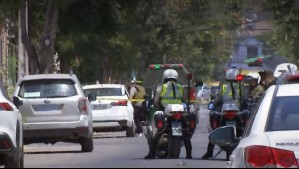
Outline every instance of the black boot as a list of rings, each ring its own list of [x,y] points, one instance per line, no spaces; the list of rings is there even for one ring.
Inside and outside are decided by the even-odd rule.
[[[144,159],[155,159],[155,155],[150,152],[149,151],[148,155],[145,156]]]
[[[146,159],[155,159],[156,157],[156,153],[155,149],[156,149],[155,145],[154,140],[150,139],[148,141],[149,149],[149,153],[143,158]]]
[[[192,147],[191,140],[189,138],[185,138],[184,141],[185,146],[186,150],[186,159],[192,159]]]
[[[202,159],[208,159],[213,158],[213,152],[215,145],[214,145],[210,143],[208,145],[207,151],[202,157]]]

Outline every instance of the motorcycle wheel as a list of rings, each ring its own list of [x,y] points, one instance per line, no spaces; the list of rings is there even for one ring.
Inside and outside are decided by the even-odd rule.
[[[168,157],[167,149],[166,151],[165,149],[163,154],[161,151],[163,150],[160,150],[158,147],[156,150],[156,156],[161,159],[164,159]]]
[[[175,158],[179,158],[180,154],[181,146],[181,137],[170,136],[168,144],[168,152],[169,158],[173,159]]]

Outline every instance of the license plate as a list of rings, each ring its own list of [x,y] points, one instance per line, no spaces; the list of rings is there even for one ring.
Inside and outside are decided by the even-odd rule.
[[[175,136],[182,136],[182,126],[181,122],[172,122],[172,135]]]
[[[236,121],[226,121],[226,126],[231,126],[236,127]]]
[[[93,110],[101,110],[108,109],[108,106],[106,105],[93,105]]]

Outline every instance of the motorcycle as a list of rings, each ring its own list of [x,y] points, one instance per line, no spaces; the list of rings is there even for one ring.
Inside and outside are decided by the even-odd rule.
[[[192,136],[195,130],[196,126],[196,115],[193,113],[187,113],[187,108],[185,104],[169,104],[164,111],[156,111],[152,106],[153,115],[148,123],[143,123],[144,129],[143,127],[144,134],[147,139],[151,139],[155,140],[156,148],[156,156],[159,158],[179,158],[180,154],[181,147],[183,146],[183,142],[184,137],[188,136]],[[190,104],[190,112],[194,111],[194,107]]]
[[[238,138],[242,135],[246,124],[245,115],[248,116],[248,110],[243,110],[244,108],[242,97],[243,93],[242,92],[242,88],[243,76],[239,75],[239,72],[233,69],[232,68],[228,74],[233,76],[229,77],[225,77],[229,85],[226,86],[226,93],[227,95],[222,96],[222,105],[221,110],[219,110],[215,109],[213,101],[208,105],[208,109],[211,110],[210,115],[210,124],[209,131],[211,132],[217,128],[225,126],[233,126],[236,130]],[[225,151],[227,155],[227,160],[235,147],[226,147],[220,146],[221,150],[214,158],[222,151]],[[236,89],[239,88],[238,90]]]

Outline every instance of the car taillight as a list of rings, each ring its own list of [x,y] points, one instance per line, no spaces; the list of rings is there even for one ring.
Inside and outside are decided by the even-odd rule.
[[[78,107],[81,113],[83,114],[87,114],[88,112],[87,104],[88,100],[85,98],[79,98]]]
[[[9,140],[5,139],[2,139],[0,142],[0,149],[5,150],[10,150],[12,148],[12,144]]]
[[[3,111],[13,111],[14,109],[7,103],[3,102],[1,103],[0,104],[0,110]]]
[[[183,116],[182,112],[173,112],[171,116],[172,116],[173,119],[178,120],[182,119],[183,117]]]
[[[127,101],[125,100],[121,100],[123,101],[112,102],[111,105],[114,106],[127,106]]]
[[[282,168],[280,167],[289,168],[298,168],[298,162],[293,151],[283,150],[265,146],[251,146],[246,148],[245,149],[245,160],[247,167],[265,167],[263,168],[273,167]]]
[[[190,90],[190,94],[189,97],[190,95],[190,100],[196,100],[196,88],[195,87],[191,87]]]
[[[237,118],[238,112],[234,111],[225,111],[224,113],[224,117],[227,119],[234,119],[236,116]]]

